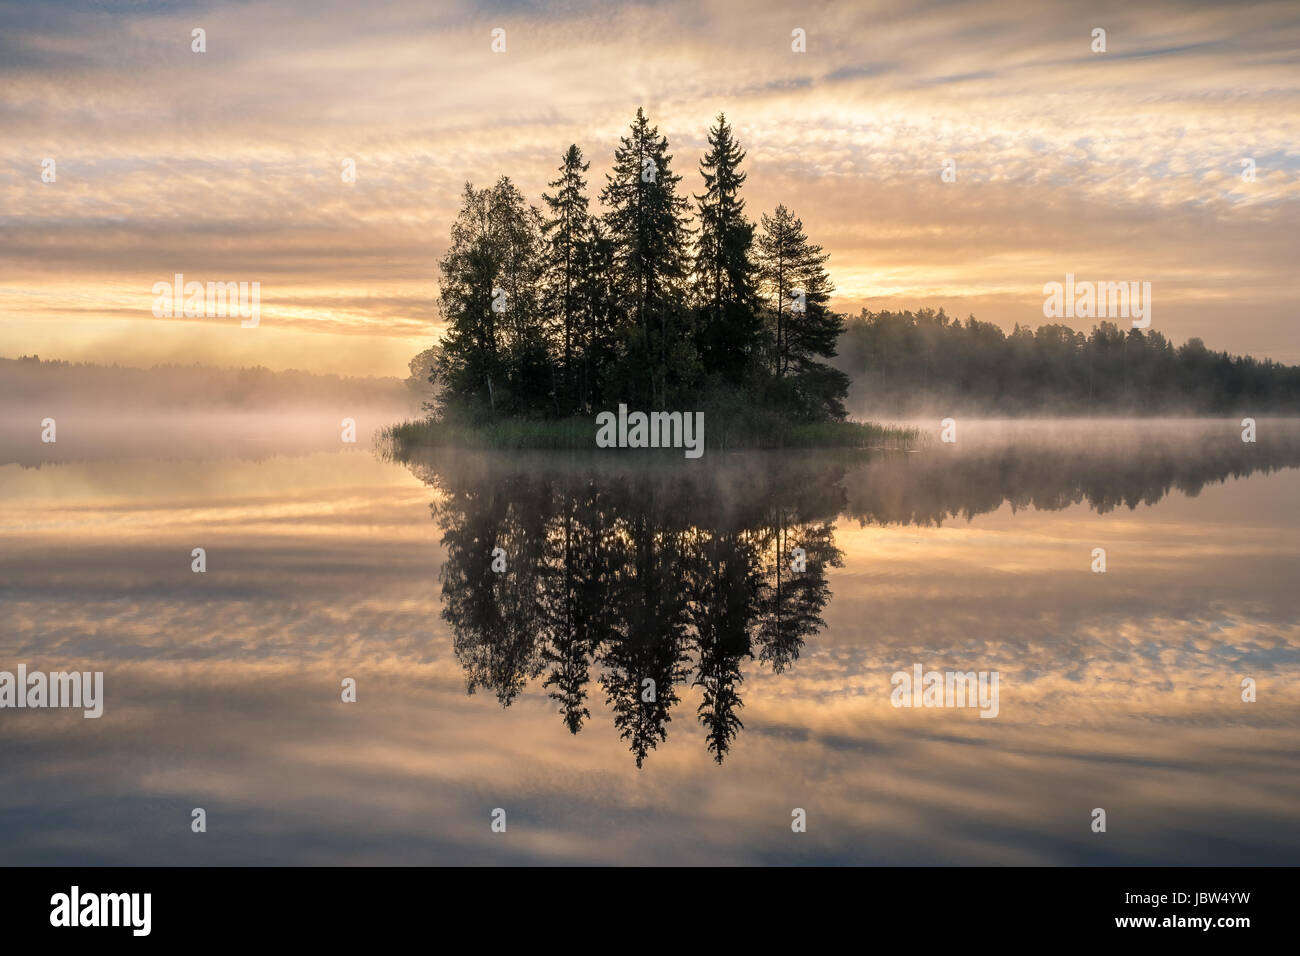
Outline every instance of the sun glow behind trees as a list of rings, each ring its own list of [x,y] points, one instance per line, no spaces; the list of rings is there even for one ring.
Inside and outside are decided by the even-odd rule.
[[[508,176],[487,188],[467,187],[443,262],[440,306],[448,327],[432,366],[433,379],[441,388],[438,408],[445,418],[558,417],[586,415],[621,402],[649,408],[682,407],[725,410],[723,414],[770,413],[801,422],[843,419],[848,377],[820,360],[832,358],[843,319],[826,308],[832,287],[820,248],[809,243],[800,221],[782,205],[757,233],[740,197],[745,154],[722,114],[708,134],[709,149],[700,164],[703,192],[695,196],[695,224],[666,139],[639,109],[627,135],[621,138],[600,196],[605,212],[594,216],[588,208],[588,162],[575,144],[564,153],[557,177],[543,197],[547,213],[528,203]]]

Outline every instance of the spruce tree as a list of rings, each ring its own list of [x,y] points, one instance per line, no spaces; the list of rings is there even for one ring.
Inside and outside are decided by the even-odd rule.
[[[619,329],[619,302],[612,284],[615,258],[614,244],[599,219],[592,217],[588,220],[586,235],[578,246],[578,265],[577,269],[579,310],[582,320],[578,335],[577,407],[586,414],[605,404],[606,380],[617,377],[618,358],[620,354]]]
[[[757,291],[757,269],[753,256],[754,226],[744,216],[744,201],[738,194],[747,176],[739,168],[746,155],[734,138],[733,130],[722,113],[708,135],[709,150],[699,165],[706,191],[696,197],[700,223],[695,266],[695,291],[700,310],[698,340],[704,373],[718,373],[735,386],[741,384],[748,361],[758,357],[762,330]]]
[[[591,165],[585,161],[577,144],[570,146],[563,156],[559,178],[548,184],[555,194],[542,194],[550,216],[541,228],[546,241],[546,295],[549,317],[555,328],[554,338],[558,340],[562,351],[555,400],[557,406],[565,415],[572,411],[575,405],[574,344],[581,323],[581,268],[585,253],[582,246],[589,236],[588,200],[584,175]]]
[[[615,250],[613,285],[623,319],[624,354],[618,390],[620,399],[647,401],[660,408],[692,383],[698,367],[684,302],[687,267],[687,200],[675,192],[681,177],[672,173],[667,140],[649,122],[639,107],[629,135],[621,137],[601,198],[608,211],[604,220]]]

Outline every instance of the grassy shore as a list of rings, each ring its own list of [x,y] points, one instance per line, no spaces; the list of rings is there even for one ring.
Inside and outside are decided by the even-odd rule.
[[[389,427],[384,434],[398,452],[430,447],[454,447],[504,449],[595,449],[595,417],[540,421],[504,421],[476,424],[446,422],[433,419],[403,422]],[[761,422],[735,422],[705,430],[705,447],[710,450],[747,449],[815,449],[824,448],[897,449],[916,448],[924,439],[920,429],[882,426],[874,423],[843,422],[802,424],[768,420]]]

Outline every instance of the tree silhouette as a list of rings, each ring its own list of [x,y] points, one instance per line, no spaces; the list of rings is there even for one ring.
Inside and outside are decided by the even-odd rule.
[[[667,411],[685,405],[712,414],[725,435],[729,427],[768,430],[773,415],[809,422],[842,420],[847,378],[824,360],[833,356],[843,318],[826,307],[832,288],[821,249],[808,241],[801,222],[780,205],[756,247],[755,226],[745,215],[745,153],[723,113],[707,133],[708,148],[699,163],[704,191],[694,196],[699,228],[694,228],[666,138],[639,108],[626,136],[621,136],[599,197],[606,210],[599,217],[590,213],[586,175],[590,167],[577,143],[564,150],[558,173],[542,196],[545,219],[504,176],[490,190],[466,186],[448,251],[440,263],[440,306],[448,329],[435,347],[431,379],[438,389],[437,414],[445,420],[460,418],[476,424],[504,419],[569,417],[620,404]],[[764,306],[759,280],[772,303]]]
[[[699,304],[698,337],[702,365],[735,386],[743,385],[748,362],[760,359],[762,326],[756,287],[758,270],[753,258],[754,226],[744,215],[745,201],[738,195],[747,175],[739,170],[745,157],[722,113],[708,135],[709,150],[699,165],[706,189],[697,196],[699,227],[694,273],[696,297]]]
[[[933,409],[1005,415],[1025,413],[1082,416],[1117,413],[1168,414],[1245,412],[1252,415],[1300,408],[1300,368],[1207,350],[1199,338],[1176,347],[1159,330],[1122,327],[1103,319],[1086,334],[1055,322],[1033,329],[1018,324],[1008,336],[996,325],[969,318],[964,322],[951,320],[942,310],[923,309],[915,313],[867,312],[849,320],[839,341],[839,369],[854,375],[854,400],[876,413],[906,417]]]
[[[570,146],[563,157],[559,178],[549,184],[555,195],[542,194],[551,216],[540,227],[547,242],[545,253],[546,298],[550,303],[551,319],[562,342],[562,360],[557,381],[553,387],[556,412],[571,413],[575,402],[573,345],[579,328],[586,324],[582,313],[584,305],[582,271],[590,254],[581,247],[590,240],[590,231],[585,174],[591,165],[583,161],[581,149],[575,144]]]
[[[659,408],[672,399],[671,389],[689,384],[697,365],[685,303],[688,235],[687,200],[675,192],[681,177],[672,172],[668,143],[639,108],[628,135],[621,138],[601,199],[608,210],[603,221],[614,248],[614,270],[611,278],[626,325],[624,331],[626,354],[632,359],[622,394]]]

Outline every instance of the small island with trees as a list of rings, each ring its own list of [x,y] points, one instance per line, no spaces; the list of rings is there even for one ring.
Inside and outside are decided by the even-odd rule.
[[[863,445],[914,439],[915,432],[845,421],[849,376],[831,363],[845,318],[827,307],[833,287],[826,270],[827,254],[809,239],[798,216],[783,205],[751,222],[742,197],[744,152],[723,114],[709,131],[707,153],[700,162],[701,192],[687,196],[665,138],[639,108],[628,134],[622,137],[599,197],[604,214],[591,210],[587,161],[578,145],[569,146],[539,210],[507,176],[480,190],[467,182],[447,253],[441,261],[440,309],[448,326],[439,344],[413,360],[412,367],[426,372],[436,391],[429,420],[396,426],[391,433],[400,445],[481,444],[509,447],[593,447],[595,415],[623,404],[642,409],[682,408],[705,413],[709,447]]]
[[[639,108],[599,192],[600,214],[591,209],[589,164],[578,145],[569,145],[539,209],[505,176],[486,189],[467,184],[440,269],[440,309],[447,327],[439,343],[411,360],[413,378],[430,386],[425,420],[397,424],[387,431],[399,453],[425,446],[459,445],[506,448],[594,448],[596,416],[624,405],[645,410],[685,409],[705,415],[707,447],[907,447],[922,439],[921,430],[849,421],[844,406],[852,384],[875,408],[897,417],[962,407],[992,414],[1217,414],[1249,408],[1285,414],[1300,408],[1300,368],[1207,351],[1198,338],[1177,349],[1161,335],[1102,322],[1089,336],[1056,323],[1007,333],[972,316],[963,322],[932,311],[868,314],[850,320],[827,307],[833,289],[824,249],[810,240],[799,217],[783,204],[751,221],[742,194],[745,152],[722,113],[707,134],[708,149],[699,164],[700,193],[689,192],[674,169],[668,141]]]

